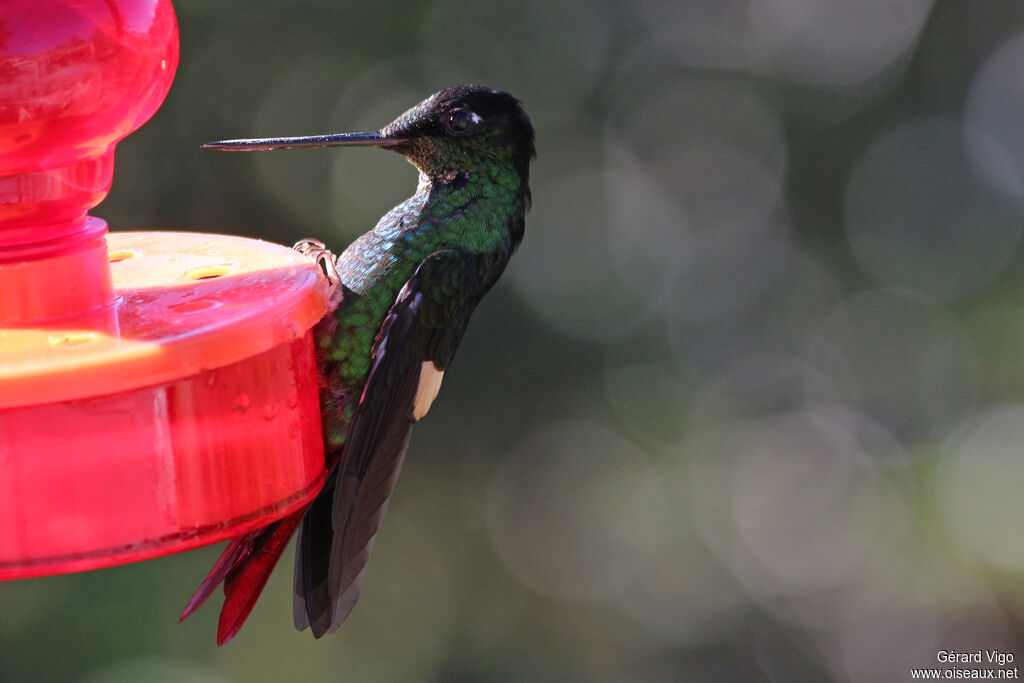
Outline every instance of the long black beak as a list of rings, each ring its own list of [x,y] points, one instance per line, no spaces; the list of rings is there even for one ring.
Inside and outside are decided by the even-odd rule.
[[[363,146],[390,147],[402,143],[403,139],[383,135],[380,131],[369,132],[319,135],[315,136],[227,140],[208,143],[201,146],[205,149],[210,149],[228,151],[258,151],[295,148],[310,148],[334,146]]]

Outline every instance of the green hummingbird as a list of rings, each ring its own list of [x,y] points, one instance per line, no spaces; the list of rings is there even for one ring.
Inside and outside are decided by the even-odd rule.
[[[524,234],[525,214],[530,206],[529,165],[535,154],[533,128],[519,101],[505,92],[474,85],[460,85],[439,91],[376,132],[214,142],[204,148],[243,151],[305,147],[374,146],[398,152],[419,169],[418,189],[336,258],[316,240],[305,240],[294,247],[318,261],[331,285],[329,311],[314,329],[327,474],[324,486],[310,505],[265,527],[232,539],[184,610],[182,620],[197,610],[223,581],[225,596],[218,627],[218,646],[230,640],[243,625],[291,536],[298,530],[294,578],[294,622],[299,631],[309,627],[317,638],[338,628],[352,611],[361,589],[365,567],[405,453],[413,424],[427,414],[476,306],[501,275]]]

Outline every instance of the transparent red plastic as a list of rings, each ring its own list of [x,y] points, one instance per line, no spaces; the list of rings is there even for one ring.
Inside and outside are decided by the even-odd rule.
[[[323,453],[311,328],[326,310],[324,279],[307,259],[286,248],[253,240],[212,234],[141,232],[108,234],[105,221],[86,215],[108,193],[114,169],[114,145],[153,116],[169,90],[178,61],[177,23],[169,0],[5,0],[0,18],[0,580],[102,567],[192,548],[246,532],[295,510],[313,497],[323,478]]]

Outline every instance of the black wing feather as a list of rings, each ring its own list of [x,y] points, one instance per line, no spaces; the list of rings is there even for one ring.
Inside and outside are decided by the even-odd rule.
[[[315,636],[334,631],[344,622],[358,600],[363,574],[375,537],[387,507],[387,502],[399,474],[414,422],[413,407],[423,362],[431,361],[442,371],[450,364],[475,306],[500,275],[509,258],[505,253],[483,258],[458,249],[438,251],[426,258],[402,289],[384,321],[375,341],[371,367],[346,442],[345,453],[305,519],[297,553],[295,623],[299,629],[310,626]]]

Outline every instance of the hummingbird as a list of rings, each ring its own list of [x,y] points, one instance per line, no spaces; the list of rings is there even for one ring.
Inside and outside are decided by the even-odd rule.
[[[416,193],[390,211],[337,257],[316,240],[303,240],[294,247],[316,261],[329,281],[329,310],[314,330],[327,475],[322,488],[308,506],[264,527],[232,539],[184,609],[182,621],[200,607],[223,582],[225,596],[218,624],[218,646],[233,638],[245,622],[290,538],[297,532],[294,579],[294,623],[300,631],[308,627],[316,638],[338,629],[353,610],[361,590],[365,568],[405,455],[413,425],[428,413],[476,306],[499,278],[523,238],[526,213],[530,206],[529,167],[535,155],[533,128],[519,101],[507,93],[476,85],[458,85],[433,94],[378,131],[264,139],[229,140],[205,144],[204,148],[233,151],[340,146],[372,146],[399,152],[419,170]]]

